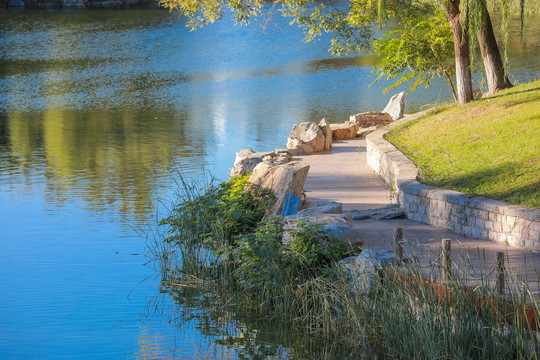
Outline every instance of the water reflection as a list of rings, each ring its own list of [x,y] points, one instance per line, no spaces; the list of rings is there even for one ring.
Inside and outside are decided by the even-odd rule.
[[[229,311],[224,305],[227,299],[220,299],[218,294],[208,291],[196,286],[176,286],[170,283],[163,283],[159,293],[155,294],[148,304],[147,310],[149,314],[159,313],[169,321],[171,327],[178,331],[180,336],[189,336],[194,325],[204,338],[200,339],[198,346],[211,351],[213,359],[241,359],[245,358],[254,359],[354,359],[363,358],[366,354],[362,353],[361,344],[356,350],[346,349],[342,344],[329,342],[318,337],[316,333],[306,333],[305,329],[299,329],[283,322],[251,317],[246,314],[241,314]],[[183,348],[170,348],[168,358],[173,354],[181,357]],[[155,333],[148,334],[144,335],[159,343],[163,335]],[[139,355],[143,358],[149,358],[152,351]]]
[[[0,159],[1,182],[20,182],[20,175],[32,182],[41,182],[45,179],[46,193],[50,201],[69,200],[75,195],[85,201],[88,208],[99,212],[112,205],[119,213],[145,215],[150,212],[158,194],[157,187],[164,184],[156,182],[156,178],[165,177],[170,170],[170,158],[181,157],[194,159],[204,157],[204,142],[198,142],[199,147],[189,142],[184,125],[178,118],[187,115],[171,110],[167,112],[151,108],[136,112],[129,108],[114,112],[92,111],[72,111],[56,108],[49,108],[41,113],[11,113],[0,121],[4,124],[2,136],[8,156]]]

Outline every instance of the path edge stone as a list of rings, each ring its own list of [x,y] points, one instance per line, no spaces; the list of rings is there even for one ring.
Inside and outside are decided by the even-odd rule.
[[[474,196],[451,190],[421,184],[417,181],[418,171],[414,163],[410,160],[393,145],[384,139],[384,135],[395,127],[415,119],[424,113],[423,112],[405,116],[405,117],[366,135],[367,161],[368,165],[380,175],[393,191],[407,218],[444,229],[473,238],[486,239],[507,245],[534,251],[540,251],[540,209],[513,205],[500,201]]]

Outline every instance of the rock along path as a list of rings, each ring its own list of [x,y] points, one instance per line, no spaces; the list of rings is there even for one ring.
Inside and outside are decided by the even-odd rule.
[[[429,264],[437,263],[439,256],[442,239],[452,239],[452,257],[456,270],[476,284],[481,280],[485,284],[494,287],[497,278],[496,271],[486,277],[496,266],[496,252],[505,251],[505,264],[508,271],[506,282],[506,289],[517,289],[526,281],[538,299],[540,276],[540,254],[510,247],[487,240],[472,239],[442,229],[405,219],[392,220],[354,220],[354,228],[360,232],[359,242],[363,242],[363,247],[378,250],[394,251],[393,230],[398,227],[403,228],[404,253],[416,257],[429,276],[438,277],[440,272],[438,266]],[[395,202],[390,190],[384,181],[366,163],[366,141],[358,138],[334,141],[330,150],[299,157],[303,161],[311,166],[304,188],[307,198],[303,207],[311,207],[320,202],[335,201],[343,203],[343,211],[379,208]],[[474,274],[470,268],[476,269]]]

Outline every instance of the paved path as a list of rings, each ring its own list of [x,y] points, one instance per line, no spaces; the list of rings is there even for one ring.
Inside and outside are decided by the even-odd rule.
[[[439,258],[441,239],[452,239],[452,255],[455,265],[459,264],[459,271],[471,278],[477,278],[490,272],[496,265],[496,252],[505,251],[505,263],[513,278],[506,282],[507,289],[511,287],[515,289],[526,280],[532,292],[539,292],[540,254],[509,247],[487,240],[471,239],[442,229],[405,219],[396,219],[383,221],[370,220],[354,221],[354,228],[359,230],[363,246],[378,250],[394,250],[393,231],[397,226],[403,228],[404,252],[415,256],[427,272],[433,270],[433,275],[438,276],[439,271],[437,267],[428,267]],[[362,210],[382,207],[395,201],[387,185],[366,163],[366,141],[355,137],[355,139],[334,141],[332,150],[299,157],[311,166],[304,188],[307,197],[304,207],[310,207],[319,202],[336,201],[343,203],[344,210]],[[483,279],[484,283],[494,286],[496,277],[495,273]],[[471,267],[477,272],[472,274]]]

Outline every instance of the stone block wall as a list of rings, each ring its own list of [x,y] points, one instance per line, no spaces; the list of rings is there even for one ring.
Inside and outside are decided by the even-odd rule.
[[[360,128],[364,128],[376,126],[385,125],[392,123],[393,119],[389,114],[382,112],[367,112],[351,115],[349,121],[353,123],[357,123]]]
[[[409,219],[439,227],[474,238],[487,239],[512,246],[524,248],[529,250],[540,251],[540,209],[523,207],[509,204],[503,202],[465,194],[455,191],[437,188],[416,182],[418,173],[415,165],[391,144],[383,138],[384,134],[396,126],[413,118],[407,117],[367,135],[367,162],[387,183],[396,194],[399,202]]]

